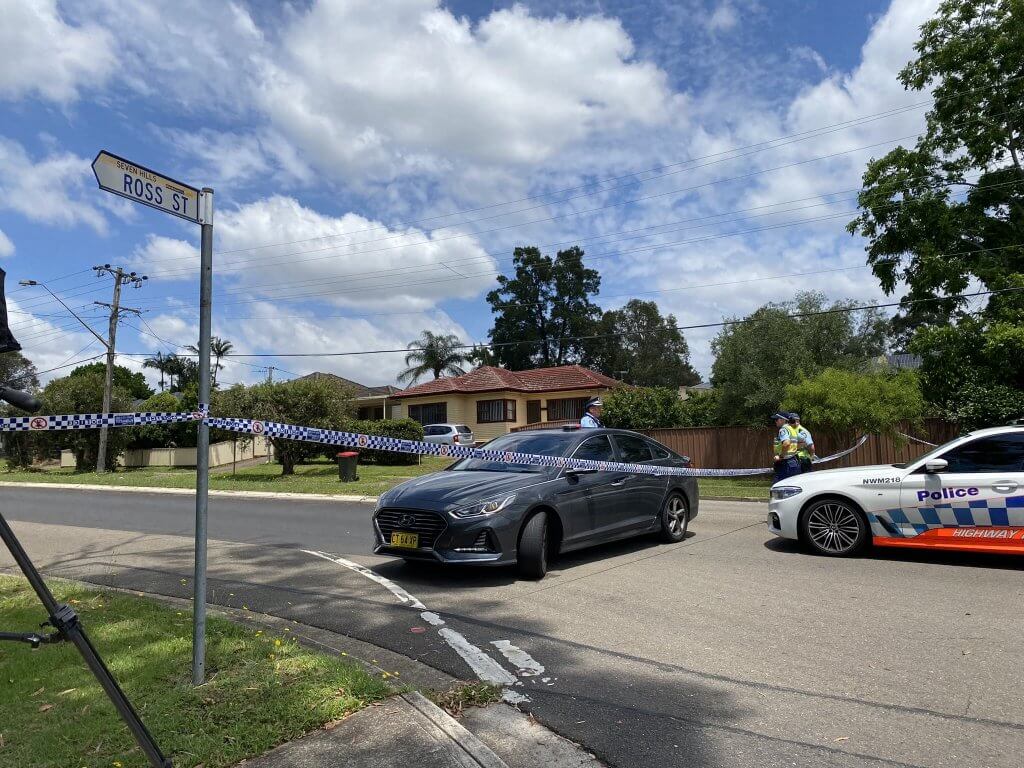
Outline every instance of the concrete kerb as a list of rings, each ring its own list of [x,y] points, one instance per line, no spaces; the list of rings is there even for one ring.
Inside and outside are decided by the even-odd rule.
[[[107,491],[119,492],[193,496],[196,489],[180,488],[170,488],[143,486],[121,486],[90,484],[62,483],[35,483],[20,481],[0,481],[0,487],[33,488],[68,490]],[[316,494],[288,492],[242,491],[210,490],[208,495],[241,498],[323,501],[343,501],[369,503],[374,503],[378,500],[376,496],[336,494]]]

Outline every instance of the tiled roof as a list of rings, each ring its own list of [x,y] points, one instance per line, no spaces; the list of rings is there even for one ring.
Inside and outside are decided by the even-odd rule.
[[[377,386],[367,386],[332,373],[319,372],[315,372],[298,378],[301,380],[312,379],[328,379],[334,381],[352,389],[357,398],[377,396],[389,396],[394,393],[399,391],[398,388],[391,385]]]
[[[452,377],[445,377],[414,386],[393,395],[398,398],[450,393],[472,393],[505,390],[523,392],[542,392],[579,389],[610,388],[622,383],[603,374],[578,365],[571,365],[520,371],[512,371],[490,366],[483,366],[463,375]]]

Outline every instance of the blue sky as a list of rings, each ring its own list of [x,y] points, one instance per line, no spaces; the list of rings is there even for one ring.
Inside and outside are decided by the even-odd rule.
[[[814,287],[834,298],[879,299],[882,295],[864,264],[863,243],[844,232],[864,162],[920,132],[927,95],[905,93],[895,78],[936,0],[817,2],[794,0],[654,0],[494,3],[421,0],[319,0],[293,4],[8,0],[0,42],[8,53],[0,81],[0,264],[6,271],[11,324],[40,370],[100,353],[100,346],[39,288],[18,289],[19,279],[43,280],[101,328],[111,285],[88,272],[96,263],[122,264],[153,278],[123,301],[144,311],[141,321],[126,317],[117,344],[122,352],[165,352],[197,340],[197,228],[97,190],[88,164],[104,148],[216,193],[214,331],[244,353],[334,352],[403,347],[425,329],[455,333],[468,342],[485,339],[492,318],[483,297],[518,245],[539,244],[550,252],[579,242],[603,277],[599,304],[612,309],[634,296],[655,300],[684,325],[717,321]],[[372,385],[394,380],[402,355],[239,359],[220,379],[253,382],[269,364],[294,374],[327,369]],[[712,331],[687,332],[697,369],[710,372]]]

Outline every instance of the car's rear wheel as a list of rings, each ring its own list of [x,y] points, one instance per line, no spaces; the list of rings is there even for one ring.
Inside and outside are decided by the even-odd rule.
[[[682,541],[687,533],[689,516],[687,503],[685,497],[677,492],[673,492],[666,498],[661,515],[661,537],[664,541],[672,543]]]
[[[801,522],[802,539],[811,550],[818,554],[836,557],[852,556],[862,550],[868,542],[869,534],[867,522],[862,512],[850,502],[834,498],[830,498],[813,502],[802,515]]]
[[[517,558],[517,565],[519,573],[525,578],[538,580],[544,577],[547,571],[548,549],[548,516],[546,512],[541,511],[531,517],[524,526],[520,536]]]

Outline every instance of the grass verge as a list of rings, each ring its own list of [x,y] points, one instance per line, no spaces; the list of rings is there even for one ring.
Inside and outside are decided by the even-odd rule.
[[[424,456],[420,464],[398,466],[360,465],[358,469],[359,481],[340,483],[336,464],[323,460],[297,466],[295,475],[282,477],[280,465],[264,464],[240,468],[233,474],[229,468],[213,470],[210,474],[210,488],[214,490],[257,491],[309,494],[343,494],[376,496],[404,481],[432,472],[439,471],[450,464],[452,460]],[[25,471],[19,470],[0,472],[0,481],[39,483],[69,483],[128,487],[195,488],[195,468],[146,467],[99,474],[57,468]]]
[[[178,766],[227,767],[345,716],[393,693],[385,681],[346,661],[305,649],[286,635],[251,629],[217,617],[208,618],[208,683],[196,689],[191,684],[191,615],[132,595],[100,592],[56,581],[49,583],[59,601],[69,602],[79,613],[89,635],[166,755]],[[0,644],[0,765],[28,768],[142,768],[147,762],[74,647],[66,643],[33,651],[26,645]],[[46,615],[24,579],[0,576],[0,627],[10,632],[34,629]]]
[[[753,477],[722,477],[698,478],[699,492],[701,497],[754,498],[767,501],[769,497],[769,490],[774,480],[769,476],[757,476]]]

